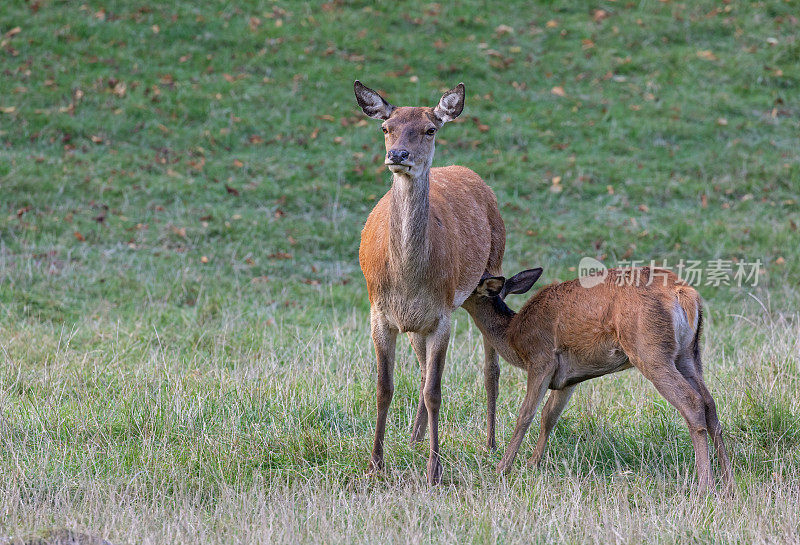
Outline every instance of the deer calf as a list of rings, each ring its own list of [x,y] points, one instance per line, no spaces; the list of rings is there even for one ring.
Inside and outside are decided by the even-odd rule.
[[[498,467],[498,472],[506,472],[513,463],[524,436],[547,389],[553,390],[542,411],[540,435],[529,463],[539,464],[545,452],[548,437],[578,383],[635,366],[681,414],[687,422],[693,443],[700,490],[708,490],[713,484],[707,433],[711,435],[726,486],[733,490],[734,483],[714,400],[703,381],[700,354],[700,338],[702,326],[702,307],[699,293],[668,270],[645,268],[609,269],[605,278],[591,277],[548,285],[533,295],[517,314],[503,302],[507,293],[526,293],[541,275],[542,268],[526,270],[508,279],[486,274],[464,306],[470,311],[483,335],[508,362],[527,371],[527,389],[512,438]]]

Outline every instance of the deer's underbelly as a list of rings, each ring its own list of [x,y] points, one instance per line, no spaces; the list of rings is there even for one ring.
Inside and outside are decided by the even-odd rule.
[[[389,292],[373,302],[373,306],[384,316],[389,324],[402,332],[411,332],[426,333],[434,330],[442,318],[448,318],[453,309],[443,308],[441,304],[436,304],[432,298],[423,294],[411,295],[399,292]]]
[[[559,390],[590,379],[621,371],[633,367],[626,354],[616,346],[602,346],[595,353],[578,355],[568,350],[558,351],[556,355],[556,371],[550,383],[550,389]]]

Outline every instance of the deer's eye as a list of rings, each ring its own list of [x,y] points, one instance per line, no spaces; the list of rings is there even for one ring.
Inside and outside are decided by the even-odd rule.
[[[384,126],[381,127],[383,133],[386,134],[389,132],[388,129]]]
[[[435,128],[430,128],[426,130],[426,135],[427,135],[431,136],[435,134],[436,130]]]

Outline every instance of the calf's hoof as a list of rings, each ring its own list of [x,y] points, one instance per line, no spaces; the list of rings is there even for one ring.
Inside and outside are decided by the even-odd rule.
[[[527,462],[527,466],[530,467],[540,468],[542,462],[543,456],[535,454],[531,456],[531,457]]]
[[[498,465],[496,471],[498,475],[505,475],[509,473],[514,460],[508,460],[505,458],[503,458]]]

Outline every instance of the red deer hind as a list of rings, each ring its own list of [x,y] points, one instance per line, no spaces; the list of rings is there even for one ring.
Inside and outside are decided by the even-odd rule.
[[[400,332],[407,333],[422,370],[419,405],[412,429],[412,442],[421,441],[430,422],[430,449],[426,478],[433,486],[441,481],[438,422],[441,402],[441,381],[450,331],[451,314],[471,295],[485,273],[499,276],[505,243],[505,230],[494,193],[474,171],[461,166],[431,168],[437,133],[445,123],[458,117],[464,108],[465,90],[463,83],[445,93],[435,107],[393,107],[373,90],[356,81],[354,91],[359,105],[367,116],[381,120],[386,149],[385,163],[392,173],[392,186],[371,212],[362,231],[359,260],[366,281],[371,308],[371,334],[377,358],[377,419],[370,470],[382,469],[384,462],[384,439],[387,414],[394,390],[393,381],[396,336]],[[484,340],[485,358],[484,378],[487,391],[487,445],[494,448],[494,416],[499,371],[498,356],[491,344]]]

